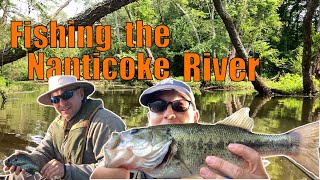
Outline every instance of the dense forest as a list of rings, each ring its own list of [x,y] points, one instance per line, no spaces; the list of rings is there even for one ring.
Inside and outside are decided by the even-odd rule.
[[[78,0],[73,3],[85,10],[69,18],[66,9],[73,0],[62,2],[55,0],[0,0],[0,7],[0,61],[1,70],[0,75],[3,81],[2,86],[6,86],[10,81],[28,81],[28,52],[43,52],[46,58],[57,57],[63,60],[66,57],[77,57],[81,59],[83,55],[89,54],[93,57],[98,45],[94,43],[93,47],[81,48],[37,48],[32,44],[30,48],[25,48],[22,38],[18,41],[18,48],[11,48],[11,21],[31,21],[33,25],[45,25],[54,20],[61,24],[66,26],[68,21],[74,21],[75,30],[79,26],[89,26],[110,25],[112,46],[109,50],[100,52],[99,56],[101,60],[111,56],[119,61],[124,57],[131,57],[137,61],[138,53],[143,52],[145,57],[150,57],[152,61],[151,66],[157,57],[166,57],[170,63],[170,75],[174,77],[180,77],[184,75],[184,61],[183,57],[185,52],[193,52],[201,55],[206,52],[219,59],[226,57],[229,61],[237,56],[247,61],[251,57],[260,59],[260,64],[256,70],[256,81],[249,82],[254,89],[263,95],[269,95],[274,93],[283,94],[318,94],[320,83],[320,19],[319,0],[299,1],[287,0],[223,0],[193,0],[189,1],[183,0],[141,0],[137,1],[111,0],[100,1]],[[160,48],[155,45],[131,48],[126,45],[126,31],[125,27],[127,22],[136,22],[141,19],[144,25],[149,25],[154,29],[160,25],[166,25],[170,30],[170,44],[164,48]],[[213,74],[210,81],[203,81],[196,85],[203,88],[214,87],[224,87],[231,84],[224,82],[216,82]],[[109,68],[118,71],[117,67],[113,66]],[[117,77],[118,80],[124,83],[121,78]]]

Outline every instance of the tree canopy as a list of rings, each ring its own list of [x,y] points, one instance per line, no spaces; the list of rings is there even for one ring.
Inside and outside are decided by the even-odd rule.
[[[11,0],[4,0],[0,2],[1,34],[0,42],[2,75],[7,77],[10,73],[5,66],[14,66],[13,61],[19,60],[19,66],[24,67],[21,71],[27,71],[26,52],[42,51],[48,57],[80,57],[84,54],[91,54],[95,52],[96,48],[48,48],[40,49],[35,47],[25,48],[21,41],[19,48],[10,48],[10,22],[20,20],[30,20],[38,24],[46,24],[51,20],[56,20],[61,24],[65,24],[71,20],[75,22],[75,26],[80,25],[110,25],[112,29],[112,44],[111,49],[100,53],[100,58],[113,57],[119,59],[126,57],[137,58],[137,53],[142,52],[153,59],[160,57],[167,57],[171,63],[170,72],[172,76],[183,76],[183,54],[191,51],[200,55],[206,52],[211,53],[212,57],[222,58],[227,56],[230,60],[235,57],[244,57],[233,41],[225,22],[214,3],[220,2],[222,6],[230,17],[234,29],[237,34],[247,58],[251,57],[260,58],[261,63],[256,73],[263,78],[273,79],[288,73],[295,74],[306,77],[303,73],[303,63],[308,62],[308,79],[312,80],[317,76],[319,60],[320,24],[320,16],[319,3],[315,2],[312,13],[307,8],[309,3],[314,1],[270,0],[262,1],[256,0],[226,1],[204,0],[191,1],[181,0],[150,0],[128,1],[106,0],[99,2],[80,0],[75,2],[84,6],[85,11],[71,18],[67,18],[67,12],[64,12],[64,8],[69,5],[70,1],[60,2],[53,0],[45,1],[41,0],[12,2]],[[135,22],[143,19],[143,24],[149,25],[153,28],[164,24],[170,28],[170,45],[165,48],[156,47],[130,48],[126,45],[126,31],[125,26],[126,22]],[[303,58],[305,44],[304,39],[304,18],[309,13],[310,31],[306,33],[310,35],[310,55],[308,59]],[[24,3],[29,11],[25,12],[18,9],[17,3]],[[304,91],[311,94],[314,89]],[[20,77],[20,81],[28,78]],[[310,86],[313,82],[308,80]]]

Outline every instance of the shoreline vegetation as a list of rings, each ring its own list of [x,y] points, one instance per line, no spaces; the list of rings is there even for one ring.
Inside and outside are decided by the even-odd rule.
[[[263,82],[275,92],[279,92],[272,95],[275,96],[288,96],[311,97],[320,97],[320,80],[314,79],[316,89],[316,93],[312,94],[303,94],[302,76],[295,74],[286,74],[286,75],[271,79],[263,78]],[[186,82],[187,84],[197,91],[203,90],[206,91],[233,91],[242,90],[255,91],[250,81],[246,81],[234,82],[229,79],[225,81],[215,81],[213,76],[212,81],[206,82],[196,82],[194,81]],[[47,83],[47,80],[35,81],[20,81],[10,80],[7,78],[0,76],[0,94],[3,100],[6,99],[8,94],[24,91],[32,91],[36,90],[43,84]],[[123,88],[138,88],[142,89],[147,88],[158,82],[160,80],[147,80],[143,81],[139,80],[130,81],[118,80],[113,81],[101,80],[94,80],[89,82],[93,82],[99,89],[105,89],[123,86]],[[184,81],[183,75],[179,77],[173,77],[177,79]]]

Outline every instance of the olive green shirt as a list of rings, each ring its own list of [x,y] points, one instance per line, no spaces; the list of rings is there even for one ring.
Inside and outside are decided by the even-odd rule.
[[[81,114],[81,111],[85,111],[85,104],[92,101],[101,101],[102,106],[96,110],[93,114],[89,128],[87,133],[86,142],[84,145],[84,150],[82,160],[80,159],[81,165],[77,159],[72,160],[73,154],[77,154],[77,150],[82,147],[69,149],[68,151],[64,150],[63,151],[58,147],[62,145],[60,141],[58,143],[59,138],[53,136],[53,134],[64,134],[64,129],[62,125],[61,128],[57,128],[57,121],[56,120],[51,123],[45,136],[41,143],[32,154],[34,156],[38,156],[40,167],[40,169],[48,162],[53,159],[55,159],[65,164],[66,168],[64,179],[75,179],[79,180],[84,179],[89,179],[90,176],[94,169],[98,166],[98,162],[103,159],[103,146],[107,141],[110,134],[115,131],[121,131],[125,130],[125,125],[121,118],[112,112],[104,108],[101,100],[95,100],[89,99],[82,107],[79,113]],[[80,116],[76,114],[75,118],[68,122],[71,128],[74,124],[79,123],[79,119],[75,119]],[[77,147],[77,142],[75,142],[73,147]],[[56,119],[62,118],[59,115]],[[62,132],[55,132],[60,131]],[[72,157],[68,158],[65,157]]]

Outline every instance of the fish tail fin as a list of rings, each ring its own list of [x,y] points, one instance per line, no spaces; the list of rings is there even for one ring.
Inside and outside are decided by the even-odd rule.
[[[288,155],[291,159],[295,161],[298,165],[309,172],[308,174],[310,175],[310,171],[315,177],[319,179],[319,125],[319,121],[317,121],[294,129],[290,131],[289,130],[289,135],[292,136],[298,136],[299,140],[298,141],[298,153]]]

